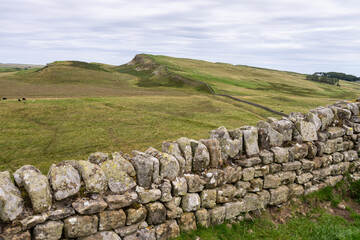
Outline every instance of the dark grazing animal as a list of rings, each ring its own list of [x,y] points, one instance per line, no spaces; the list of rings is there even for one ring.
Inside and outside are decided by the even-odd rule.
[[[21,99],[19,97],[18,101],[21,102]]]
[[[26,101],[26,98],[23,97],[22,100],[25,101]]]
[[[7,100],[7,98],[5,97],[3,98],[1,99],[3,100]]]

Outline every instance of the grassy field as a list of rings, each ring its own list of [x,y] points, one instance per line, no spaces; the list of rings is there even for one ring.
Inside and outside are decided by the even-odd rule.
[[[279,240],[341,240],[360,239],[360,227],[359,182],[348,183],[342,182],[333,188],[328,187],[317,192],[309,195],[300,200],[295,200],[289,205],[278,208],[274,207],[270,208],[259,217],[256,217],[254,221],[244,221],[233,225],[226,223],[217,226],[204,229],[200,228],[189,233],[183,233],[177,240],[191,240],[195,239],[204,240],[258,240],[256,239]],[[346,209],[341,209],[336,206],[341,201],[346,207]]]
[[[0,170],[15,170],[23,164],[32,164],[46,173],[51,163],[69,159],[85,159],[90,152],[101,151],[105,152],[122,151],[129,153],[133,150],[144,150],[150,146],[160,148],[162,141],[176,139],[183,136],[196,139],[208,137],[210,130],[223,125],[230,129],[246,125],[255,125],[257,121],[275,115],[258,108],[218,96],[213,96],[207,92],[203,85],[196,82],[171,77],[163,70],[167,68],[172,72],[207,82],[219,93],[231,93],[243,99],[259,103],[285,113],[293,111],[306,111],[314,107],[329,104],[338,99],[349,99],[357,97],[359,91],[355,89],[358,83],[341,83],[341,87],[306,81],[302,74],[218,63],[211,63],[197,60],[145,55],[146,61],[120,66],[72,61],[55,62],[42,68],[0,73],[0,97],[6,97],[11,100],[0,101]],[[27,101],[18,102],[16,98],[27,97]]]

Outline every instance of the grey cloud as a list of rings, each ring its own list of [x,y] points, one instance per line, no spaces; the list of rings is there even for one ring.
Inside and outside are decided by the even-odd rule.
[[[271,1],[263,0],[230,0],[222,1],[216,0],[174,1],[158,0],[150,1],[140,0],[136,1],[100,0],[57,1],[37,0],[13,0],[0,2],[0,62],[39,63],[47,63],[55,60],[74,59],[103,62],[117,65],[127,62],[137,53],[142,52],[200,59],[221,62],[225,62],[309,73],[316,71],[335,70],[360,75],[360,71],[356,65],[359,59],[360,17],[360,2],[353,0],[338,1],[334,0],[302,1],[276,0]]]

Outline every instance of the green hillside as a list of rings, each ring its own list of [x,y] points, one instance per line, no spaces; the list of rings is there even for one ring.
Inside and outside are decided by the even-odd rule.
[[[292,111],[306,111],[313,107],[329,104],[337,99],[349,99],[357,97],[357,83],[347,83],[340,87],[307,81],[302,74],[226,64],[141,54],[135,57],[130,63],[119,66],[75,61],[64,61],[51,63],[44,67],[13,72],[0,72],[0,98],[7,96],[8,100],[0,101],[0,151],[0,170],[14,170],[25,164],[32,164],[46,173],[51,163],[69,159],[85,159],[90,152],[101,151],[107,152],[122,151],[129,153],[134,149],[143,150],[150,146],[160,148],[162,141],[176,139],[183,136],[196,139],[208,137],[210,130],[222,125],[230,129],[246,125],[254,125],[259,120],[278,116],[259,108],[223,97],[211,95],[206,86],[198,80],[209,83],[217,93],[226,93],[288,113]],[[22,97],[26,97],[27,101],[17,101]]]

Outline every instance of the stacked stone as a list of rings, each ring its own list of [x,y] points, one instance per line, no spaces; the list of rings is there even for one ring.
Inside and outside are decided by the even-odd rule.
[[[267,205],[280,205],[286,203],[290,198],[314,192],[326,186],[333,186],[344,178],[346,173],[356,180],[360,179],[360,161],[358,157],[360,146],[360,121],[359,110],[360,102],[341,101],[330,106],[313,109],[307,114],[293,113],[287,118],[278,119],[270,118],[265,121],[260,121],[256,127],[247,126],[228,131],[224,126],[212,131],[209,139],[194,140],[183,137],[171,142],[164,142],[161,151],[151,148],[143,152],[133,151],[132,155],[97,153],[91,154],[87,161],[64,161],[51,167],[46,177],[34,166],[23,166],[13,174],[15,185],[11,179],[9,172],[0,172],[0,197],[1,239],[85,239],[89,240],[94,239],[167,239],[178,236],[180,232],[193,230],[200,226],[206,227],[223,223],[227,219],[241,219],[245,213],[264,209]]]

